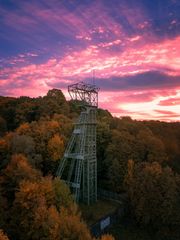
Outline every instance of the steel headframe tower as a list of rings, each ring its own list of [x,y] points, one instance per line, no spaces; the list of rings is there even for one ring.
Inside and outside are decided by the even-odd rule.
[[[73,132],[64,154],[63,159],[61,159],[56,175],[62,178],[69,186],[77,202],[81,201],[89,205],[97,200],[97,168],[96,145],[96,110],[98,106],[98,93],[99,89],[94,85],[86,84],[82,82],[68,86],[68,91],[70,95],[72,100],[80,101],[83,107],[83,111],[81,112],[78,120],[75,124]]]

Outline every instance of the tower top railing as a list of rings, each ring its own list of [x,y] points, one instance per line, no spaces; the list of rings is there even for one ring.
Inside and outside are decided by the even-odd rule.
[[[95,85],[88,84],[81,82],[74,84],[68,86],[68,91],[70,96],[72,100],[76,100],[81,101],[81,103],[85,106],[89,106],[98,107],[98,94],[99,88]]]

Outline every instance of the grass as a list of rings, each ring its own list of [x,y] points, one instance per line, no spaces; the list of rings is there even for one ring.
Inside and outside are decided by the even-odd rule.
[[[113,201],[107,200],[98,200],[97,202],[89,206],[82,204],[80,204],[80,208],[82,213],[83,220],[84,219],[89,226],[95,223],[100,219],[105,216],[114,212],[120,205],[119,203]]]

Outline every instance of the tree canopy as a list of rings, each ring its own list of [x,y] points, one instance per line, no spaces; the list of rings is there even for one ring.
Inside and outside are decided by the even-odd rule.
[[[58,165],[58,162],[62,157],[72,131],[73,123],[82,109],[73,101],[67,101],[61,91],[57,89],[48,90],[47,96],[37,98],[23,97],[18,98],[0,97],[0,225],[0,239],[24,239],[49,239],[53,240],[66,239],[93,239],[89,231],[82,219],[79,211],[67,186],[59,179],[53,177]],[[150,227],[165,239],[172,235],[176,239],[180,239],[180,187],[180,122],[170,123],[155,121],[137,121],[127,117],[118,118],[114,117],[106,110],[98,109],[97,134],[98,187],[119,193],[124,192],[128,193],[131,216],[135,217],[137,223],[142,227],[146,226]],[[99,239],[114,239],[109,235],[104,235]]]

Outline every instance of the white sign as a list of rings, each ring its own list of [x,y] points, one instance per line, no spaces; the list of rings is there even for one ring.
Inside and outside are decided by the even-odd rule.
[[[105,229],[106,227],[110,225],[110,217],[108,217],[104,219],[100,222],[100,226],[101,230]]]

